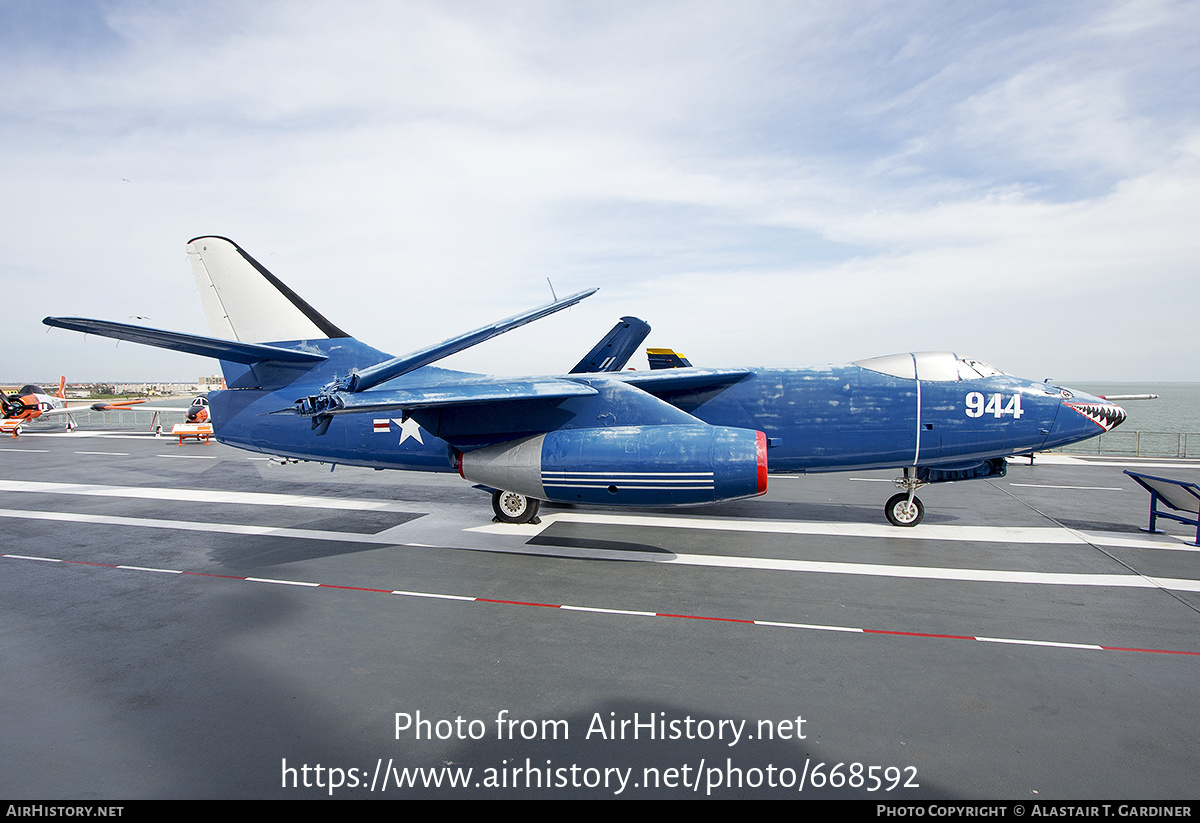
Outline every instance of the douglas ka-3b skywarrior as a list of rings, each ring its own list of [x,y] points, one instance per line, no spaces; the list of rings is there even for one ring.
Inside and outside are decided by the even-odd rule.
[[[270,455],[366,467],[458,472],[466,480],[491,490],[496,517],[509,523],[533,520],[540,502],[651,507],[701,505],[762,495],[769,474],[900,468],[899,493],[886,502],[885,515],[896,526],[915,526],[925,512],[914,491],[926,484],[1004,475],[1005,457],[1077,442],[1110,430],[1126,418],[1123,409],[1097,396],[1010,376],[987,364],[946,352],[916,352],[872,358],[845,365],[789,369],[689,367],[681,358],[659,358],[650,372],[620,371],[650,329],[642,321],[626,317],[569,373],[549,376],[497,377],[446,370],[431,364],[512,329],[576,304],[595,290],[578,293],[396,358],[357,341],[325,318],[237,245],[226,238],[207,236],[190,241],[187,248],[213,338],[81,318],[45,318],[48,325],[220,359],[228,390],[210,393],[210,413],[218,441]]]

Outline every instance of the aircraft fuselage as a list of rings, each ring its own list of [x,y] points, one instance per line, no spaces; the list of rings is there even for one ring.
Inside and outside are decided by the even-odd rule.
[[[768,438],[767,460],[772,474],[911,467],[955,467],[1071,443],[1100,434],[1110,428],[1078,408],[1118,408],[1097,397],[1000,373],[975,379],[936,380],[899,377],[851,364],[790,369],[752,369],[739,381],[716,389],[661,393],[664,408],[659,425],[689,423],[686,415],[672,416],[672,408],[710,425],[760,431]],[[302,377],[283,390],[265,391],[246,386],[209,395],[217,439],[229,444],[274,455],[360,466],[428,471],[454,471],[454,450],[465,446],[454,433],[464,426],[463,415],[489,415],[490,440],[469,442],[470,449],[510,440],[548,429],[617,428],[646,424],[647,402],[630,403],[620,386],[644,372],[562,376],[588,384],[614,386],[613,397],[599,407],[593,398],[511,404],[502,413],[510,419],[496,419],[496,409],[481,405],[474,411],[413,410],[409,419],[392,412],[345,414],[333,418],[324,434],[316,435],[305,420],[285,417],[297,398],[319,391],[330,379],[328,363]],[[459,385],[473,376],[426,366],[384,386],[434,390],[444,382]],[[355,348],[340,340],[336,347],[322,346],[345,374],[354,358],[330,349]],[[361,361],[376,361],[381,354],[372,349]],[[230,385],[254,382],[248,370],[243,380],[230,380]]]

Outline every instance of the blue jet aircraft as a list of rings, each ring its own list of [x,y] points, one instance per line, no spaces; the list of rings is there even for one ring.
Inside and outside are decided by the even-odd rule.
[[[569,373],[551,376],[497,377],[448,370],[431,365],[453,353],[575,304],[596,290],[581,292],[397,358],[363,344],[332,324],[232,241],[210,235],[189,241],[187,249],[214,337],[207,337],[82,318],[45,318],[46,325],[218,358],[228,389],[210,393],[210,412],[217,440],[244,449],[297,459],[380,468],[457,472],[468,481],[491,490],[497,519],[517,523],[534,520],[540,502],[651,507],[700,505],[762,495],[769,473],[798,473],[897,468],[904,470],[884,513],[895,526],[915,526],[925,511],[914,491],[927,484],[1004,475],[1007,457],[1074,443],[1111,430],[1127,416],[1121,408],[1099,397],[1008,375],[989,365],[947,352],[917,352],[871,358],[844,365],[788,369],[691,367],[682,357],[658,357],[651,372],[620,371],[650,329],[640,320],[625,318]]]

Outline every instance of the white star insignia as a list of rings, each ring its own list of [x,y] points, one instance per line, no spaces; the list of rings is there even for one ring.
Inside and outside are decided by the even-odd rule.
[[[399,444],[403,444],[407,439],[412,438],[423,445],[423,440],[420,431],[420,426],[415,420],[409,418],[405,420],[392,419],[392,421],[400,426],[401,430],[401,434]]]

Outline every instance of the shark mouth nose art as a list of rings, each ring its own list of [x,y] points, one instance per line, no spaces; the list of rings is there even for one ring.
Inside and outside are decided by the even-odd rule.
[[[1127,414],[1124,409],[1116,405],[1078,402],[1074,402],[1067,405],[1106,431],[1110,431],[1123,422],[1126,418]]]

